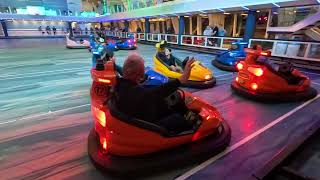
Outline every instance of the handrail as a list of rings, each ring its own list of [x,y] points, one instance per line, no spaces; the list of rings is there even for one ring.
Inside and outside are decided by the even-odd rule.
[[[271,50],[271,55],[274,56],[286,58],[297,59],[312,61],[319,61],[320,63],[320,42],[306,42],[294,41],[278,40],[256,39],[251,39],[250,38],[248,47],[253,47],[253,45],[257,44],[262,45],[263,48]]]

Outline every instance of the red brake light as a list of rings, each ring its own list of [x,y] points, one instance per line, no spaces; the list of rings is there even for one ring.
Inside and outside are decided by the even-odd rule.
[[[252,91],[253,90],[257,90],[258,89],[258,85],[256,83],[252,83],[251,86]]]
[[[104,150],[107,150],[107,142],[105,138],[103,141],[103,146],[102,146]]]
[[[92,108],[92,112],[98,122],[102,127],[106,127],[106,117],[105,113],[98,108],[94,107]]]
[[[237,67],[238,70],[242,70],[243,68],[243,64],[242,63],[238,63],[236,67]]]
[[[109,84],[111,83],[111,81],[107,79],[98,78],[98,82]]]
[[[253,74],[258,77],[262,76],[264,72],[262,68],[248,67],[248,71],[252,73]]]
[[[107,151],[108,149],[108,143],[106,138],[104,137],[100,137],[100,144],[102,148],[102,153],[105,154],[109,152]]]
[[[271,55],[270,51],[266,51],[268,52],[261,52],[260,55],[265,56],[270,56]]]

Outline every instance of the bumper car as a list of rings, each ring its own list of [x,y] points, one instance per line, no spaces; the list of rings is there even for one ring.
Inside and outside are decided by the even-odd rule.
[[[124,50],[133,50],[137,49],[137,40],[133,38],[121,38],[117,40],[116,45],[117,45],[119,49]]]
[[[293,68],[292,64],[273,65],[268,62],[268,57],[270,57],[271,53],[270,51],[264,52],[262,51],[261,47],[254,49],[246,49],[247,55],[244,61],[240,61],[237,65],[238,71],[238,75],[232,83],[231,87],[235,93],[257,101],[281,102],[296,101],[302,101],[310,99],[316,96],[317,92],[314,88],[310,87],[310,79],[306,76],[302,74],[299,70]]]
[[[193,69],[191,70],[191,74],[188,82],[181,85],[185,87],[198,88],[209,88],[213,87],[216,83],[216,80],[211,71],[206,67],[202,65],[200,61],[196,61],[193,65],[194,65]],[[169,78],[174,79],[179,78],[182,74],[178,72],[172,71],[169,66],[165,63],[163,57],[160,53],[162,53],[164,48],[167,46],[166,42],[161,42],[157,44],[156,43],[157,51],[157,52],[153,59],[154,63],[154,70],[168,77]],[[175,57],[172,58],[174,58],[177,65],[183,69],[184,63],[185,62]]]
[[[104,66],[104,70],[92,69],[91,73],[93,80],[91,91],[91,107],[94,123],[94,127],[90,132],[88,139],[88,154],[93,163],[96,167],[114,175],[122,175],[139,176],[160,171],[176,168],[192,163],[199,163],[220,152],[228,146],[231,136],[231,131],[229,126],[216,109],[204,101],[187,92],[181,91],[175,93],[169,97],[171,104],[178,102],[184,102],[189,109],[196,113],[193,120],[194,124],[192,129],[176,134],[170,132],[161,126],[142,120],[130,117],[120,111],[112,101],[108,99],[110,90],[117,82],[116,76],[112,62],[107,62]]]
[[[145,79],[143,83],[144,86],[147,87],[159,86],[163,84],[168,82],[169,79],[165,76],[164,76],[161,74],[155,71],[150,67],[146,67],[145,72]]]
[[[116,42],[116,41],[108,39],[106,42],[108,43],[106,45],[107,49],[114,51],[120,50],[119,49],[119,48]]]
[[[231,49],[220,54],[215,58],[217,59],[212,60],[212,64],[216,67],[220,69],[225,71],[229,71],[233,72],[237,71],[236,65],[239,61],[244,59],[246,56],[246,52],[245,54],[244,48],[247,47],[248,43],[239,41],[232,43]]]
[[[75,39],[71,39],[69,36],[69,33],[66,37],[66,48],[71,49],[86,49],[90,48],[90,42],[86,40],[84,40],[76,41]]]

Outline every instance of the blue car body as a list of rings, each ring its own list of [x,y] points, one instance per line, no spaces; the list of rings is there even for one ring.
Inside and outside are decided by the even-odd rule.
[[[165,76],[155,71],[151,68],[150,67],[146,67],[145,72],[146,79],[143,83],[143,85],[147,87],[158,86],[168,82],[169,79]]]
[[[118,50],[117,46],[115,44],[109,43],[107,45],[103,45],[99,43],[98,43],[94,40],[94,36],[92,35],[90,35],[90,46],[92,54],[92,67],[95,67],[97,62],[97,59],[101,58],[104,54],[106,50],[111,50],[113,51]]]
[[[232,43],[233,46],[236,46],[236,48],[233,48],[222,53],[218,55],[216,59],[212,61],[212,64],[220,69],[230,71],[236,71],[236,67],[235,67],[239,60],[240,60],[246,57],[246,54],[244,50],[248,45],[248,43],[247,42],[243,42],[240,41]]]
[[[130,37],[128,38],[120,38],[116,40],[116,44],[119,49],[126,50],[133,50],[137,48],[137,43],[135,39]]]

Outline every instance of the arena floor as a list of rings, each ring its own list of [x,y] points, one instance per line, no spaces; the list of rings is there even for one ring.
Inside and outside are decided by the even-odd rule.
[[[99,172],[91,163],[87,154],[87,136],[93,125],[91,117],[89,91],[91,83],[90,71],[91,65],[91,56],[88,50],[70,50],[65,48],[63,39],[11,39],[9,40],[0,40],[0,173],[0,179],[114,179],[115,177]],[[212,176],[216,179],[250,179],[259,168],[283,147],[305,132],[309,128],[320,121],[319,96],[306,102],[293,103],[269,104],[258,103],[239,97],[231,92],[230,85],[236,74],[219,70],[210,65],[214,55],[203,54],[179,50],[172,50],[177,57],[194,56],[213,71],[218,83],[214,88],[203,90],[187,89],[217,107],[231,127],[232,131],[232,138],[230,146],[227,150],[199,165],[177,169],[173,171],[148,177],[144,177],[139,179],[207,179]],[[152,56],[156,53],[153,46],[139,44],[138,52],[145,58],[146,66],[152,66]],[[312,80],[312,84],[320,93],[320,73],[303,70]],[[129,51],[116,51],[117,64],[122,64]]]

